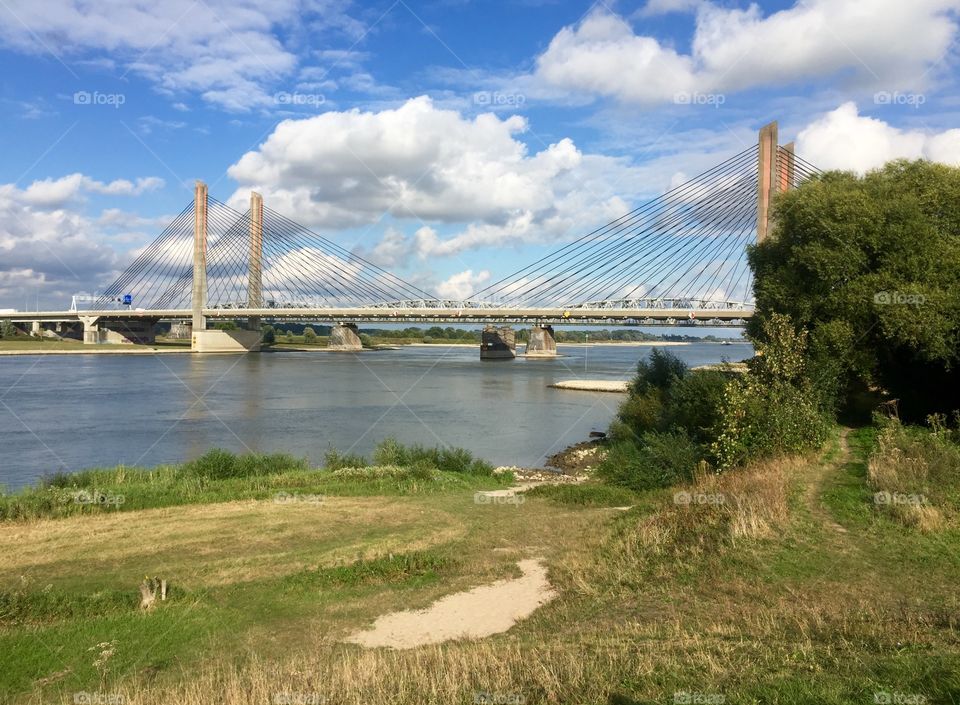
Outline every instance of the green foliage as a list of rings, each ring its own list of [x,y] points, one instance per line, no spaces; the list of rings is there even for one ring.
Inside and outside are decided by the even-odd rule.
[[[239,455],[220,449],[213,449],[201,456],[182,465],[181,469],[183,474],[200,478],[215,480],[244,477],[259,476],[309,469],[306,461],[286,454],[263,454],[251,453]]]
[[[749,372],[727,385],[720,413],[719,432],[711,448],[720,470],[762,458],[820,447],[827,437],[830,419],[819,403],[817,392],[805,373],[807,338],[806,331],[796,332],[788,316],[773,314],[764,320],[760,338],[756,344],[757,356],[748,362]]]
[[[284,578],[284,585],[289,586],[296,584],[312,588],[321,585],[335,587],[353,587],[363,585],[403,582],[414,578],[435,577],[441,573],[448,572],[458,564],[454,559],[434,552],[418,551],[405,554],[386,556],[368,560],[359,560],[349,565],[309,570]]]
[[[642,491],[692,481],[704,450],[680,429],[667,432],[650,431],[645,433],[635,442],[618,442],[611,444],[607,454],[597,469],[598,476],[607,482],[636,491]]]
[[[225,321],[223,322],[219,322],[214,325],[214,329],[218,330],[229,331],[234,331],[239,329],[235,321]]]
[[[896,161],[861,178],[851,173],[830,172],[778,197],[774,206],[775,230],[772,237],[749,251],[750,262],[755,274],[757,311],[748,328],[753,339],[763,341],[765,321],[776,313],[788,314],[799,328],[809,331],[812,378],[819,391],[845,403],[855,391],[876,385],[901,402],[901,413],[911,420],[922,420],[927,414],[960,408],[960,180],[960,169],[921,161]]]
[[[361,343],[361,346],[366,349],[371,349],[375,347],[375,345],[370,335],[363,333],[359,333],[358,337]]]
[[[636,494],[627,488],[602,484],[589,483],[583,484],[571,484],[541,485],[532,488],[525,493],[527,497],[542,497],[559,504],[576,506],[593,507],[619,507],[633,505],[637,499]]]
[[[317,335],[312,327],[306,327],[303,332],[304,342],[310,344],[315,344],[317,340]]]
[[[731,375],[718,370],[694,370],[676,381],[669,389],[667,403],[664,408],[664,419],[661,425],[667,428],[682,428],[698,443],[709,444],[715,438],[720,419],[720,412]]]
[[[665,391],[677,380],[683,377],[688,372],[686,364],[670,352],[655,348],[650,353],[649,360],[643,358],[638,362],[636,375],[630,383],[628,389],[633,394],[641,394],[651,389]]]
[[[378,444],[373,455],[374,465],[409,467],[416,466],[430,467],[440,471],[467,473],[478,475],[492,475],[493,467],[481,459],[474,458],[470,452],[464,449],[439,447],[428,448],[420,445],[405,446],[389,436]]]
[[[262,327],[262,345],[273,345],[276,341],[276,333],[274,328],[270,325],[266,325]]]
[[[344,468],[358,468],[367,467],[369,464],[366,458],[359,454],[343,453],[332,447],[325,453],[324,460],[324,466],[329,470],[338,470]]]
[[[13,323],[7,320],[0,321],[0,339],[14,339],[17,335],[17,330]]]

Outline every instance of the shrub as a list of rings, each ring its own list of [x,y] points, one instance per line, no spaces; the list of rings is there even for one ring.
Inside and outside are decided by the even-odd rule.
[[[817,392],[807,375],[806,365],[807,333],[794,329],[789,317],[774,314],[763,323],[763,341],[756,344],[756,356],[750,360],[748,373],[727,385],[720,411],[719,434],[710,448],[721,470],[761,458],[807,450],[821,446],[827,437],[830,421],[825,410],[819,403]]]
[[[325,453],[324,460],[324,467],[329,470],[338,470],[342,468],[360,468],[367,467],[369,464],[366,458],[362,455],[350,453],[342,453],[335,448],[331,448]]]
[[[374,464],[379,465],[412,466],[421,465],[444,471],[466,473],[480,475],[493,475],[493,465],[475,457],[466,449],[437,447],[429,448],[419,445],[405,446],[393,438],[386,438],[378,444],[374,452]]]
[[[619,407],[617,416],[619,421],[627,427],[621,431],[629,430],[627,435],[635,438],[647,431],[656,430],[662,430],[664,423],[664,403],[661,391],[655,388],[648,388],[641,392],[631,392],[628,397]]]
[[[668,432],[649,431],[643,434],[637,443],[626,442],[614,443],[598,467],[598,476],[610,483],[638,491],[664,487],[679,483],[692,481],[697,467],[703,456],[703,449],[680,429]]]
[[[668,394],[668,401],[665,407],[665,426],[669,428],[677,427],[685,429],[696,442],[708,444],[715,439],[726,388],[730,381],[729,375],[717,370],[694,370],[674,383],[670,388]]]
[[[308,469],[307,461],[285,454],[263,454],[253,453],[238,455],[222,449],[214,449],[201,456],[182,465],[181,471],[184,475],[213,480],[269,475]]]
[[[631,394],[640,394],[652,388],[663,391],[667,389],[677,380],[685,376],[687,372],[687,365],[670,352],[654,347],[648,359],[643,359],[638,362],[636,375],[630,383],[628,388]]]
[[[271,345],[275,343],[276,337],[276,333],[274,327],[267,325],[262,328],[262,344],[267,345]]]
[[[304,329],[303,334],[304,342],[311,344],[316,343],[317,339],[317,335],[313,328],[308,326]]]

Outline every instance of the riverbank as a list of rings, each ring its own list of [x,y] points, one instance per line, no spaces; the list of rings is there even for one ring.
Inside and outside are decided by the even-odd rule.
[[[129,471],[86,477],[83,486],[56,485],[65,494],[97,488],[104,499],[66,516],[0,522],[0,689],[9,703],[121,702],[238,705],[252,702],[437,703],[817,702],[832,705],[910,697],[912,702],[947,702],[960,685],[960,647],[945,612],[956,607],[956,542],[953,525],[931,534],[905,527],[873,503],[864,462],[874,440],[858,431],[849,450],[839,439],[824,454],[771,461],[678,488],[636,494],[587,481],[510,493],[497,477],[401,467],[330,471],[301,468],[249,477],[207,478],[204,498],[149,509],[140,498],[148,488]],[[143,576],[165,580],[168,590],[141,609]],[[242,481],[257,493],[239,499],[233,492]]]

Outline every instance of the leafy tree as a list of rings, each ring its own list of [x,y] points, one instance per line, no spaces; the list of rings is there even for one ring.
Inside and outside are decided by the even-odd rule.
[[[231,331],[237,330],[238,328],[237,324],[233,321],[225,321],[216,323],[214,327],[216,330]]]
[[[310,344],[316,343],[317,335],[313,328],[308,326],[303,331],[304,342]]]
[[[262,344],[271,345],[275,343],[276,339],[276,332],[272,325],[267,325],[262,327],[261,331],[262,335]]]
[[[12,322],[5,320],[0,323],[0,339],[11,339],[17,336],[17,330]]]
[[[796,326],[809,331],[810,376],[822,394],[843,404],[859,390],[877,387],[899,401],[901,413],[911,420],[960,407],[960,207],[960,169],[926,162],[900,160],[863,176],[830,171],[779,197],[774,205],[775,230],[768,240],[750,249],[749,260],[755,274],[757,313],[748,326],[751,337],[765,341],[765,324],[777,313],[788,314]]]

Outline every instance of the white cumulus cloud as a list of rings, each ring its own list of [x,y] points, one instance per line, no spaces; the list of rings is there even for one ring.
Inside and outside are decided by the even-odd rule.
[[[914,159],[923,158],[956,166],[960,165],[960,129],[953,129],[938,133],[898,128],[878,119],[860,115],[855,103],[847,102],[816,120],[801,131],[797,138],[797,153],[806,160],[822,169],[845,169],[862,173],[881,166],[892,159],[903,158]]]
[[[730,8],[707,2],[699,3],[690,52],[685,54],[651,36],[637,33],[625,19],[604,9],[595,10],[578,24],[561,29],[538,58],[535,78],[547,85],[573,93],[612,97],[625,102],[648,104],[674,101],[678,94],[723,92],[812,80],[841,79],[848,84],[890,89],[922,88],[947,53],[957,34],[958,0],[919,0],[911,3],[898,0],[810,0],[765,16],[756,3],[745,9]],[[646,8],[653,13],[676,9],[690,9],[691,2],[652,2]]]

